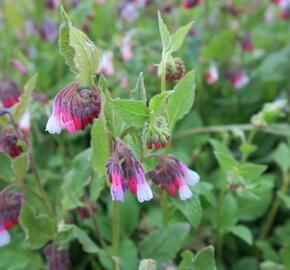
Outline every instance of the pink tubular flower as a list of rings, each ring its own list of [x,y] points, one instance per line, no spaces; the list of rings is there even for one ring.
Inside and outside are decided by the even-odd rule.
[[[10,243],[10,236],[8,232],[11,229],[16,225],[18,224],[18,219],[20,212],[21,206],[25,199],[25,198],[22,194],[15,192],[6,191],[2,191],[1,193],[0,191],[0,247],[6,245]]]
[[[167,188],[168,192],[171,196],[176,196],[176,190],[178,190],[180,199],[185,200],[192,198],[192,193],[189,187],[190,186],[194,187],[198,183],[200,178],[198,174],[190,169],[178,159],[171,155],[164,155],[160,157],[160,164],[156,166],[156,168],[148,173],[149,176],[155,184],[160,185],[162,189]]]
[[[138,202],[150,201],[153,197],[153,195],[149,185],[145,179],[144,170],[140,162],[136,159],[134,155],[120,139],[117,139],[115,150],[107,164],[107,173],[109,177],[111,184],[111,194],[113,200],[124,201],[124,193],[128,187],[132,195],[137,195]],[[122,166],[119,164],[122,159]],[[127,182],[124,181],[127,179]]]
[[[98,68],[97,73],[102,73],[107,76],[110,76],[114,74],[115,70],[113,62],[113,55],[112,51],[108,51],[108,52],[103,53],[100,58],[100,63]]]
[[[247,85],[249,82],[249,78],[246,73],[245,71],[239,69],[231,68],[225,72],[226,74],[226,76],[231,84],[237,89],[240,89]]]
[[[54,134],[60,134],[61,130],[66,129],[70,134],[74,134],[77,131],[85,128],[87,125],[92,123],[95,118],[98,118],[101,108],[101,99],[99,91],[94,91],[87,89],[82,90],[78,93],[77,88],[79,86],[79,82],[73,82],[62,90],[55,98],[54,101],[52,114],[47,122],[46,129],[49,133]]]
[[[205,76],[206,81],[208,85],[211,85],[218,81],[219,77],[218,70],[216,65],[211,65],[208,70]]]
[[[16,59],[14,59],[11,61],[14,66],[16,69],[17,70],[23,75],[25,75],[27,73],[27,69],[26,68],[23,64],[24,63],[22,63],[18,60]]]
[[[184,0],[183,3],[183,7],[184,9],[188,9],[191,8],[196,7],[196,6],[201,4],[202,0]]]
[[[11,107],[19,101],[20,93],[19,89],[15,83],[11,81],[3,81],[5,82],[0,82],[0,100],[2,101],[4,108],[9,108]]]
[[[19,125],[18,125],[21,131],[27,136],[28,136],[31,130],[30,114],[29,111],[26,111],[22,116],[19,121]]]

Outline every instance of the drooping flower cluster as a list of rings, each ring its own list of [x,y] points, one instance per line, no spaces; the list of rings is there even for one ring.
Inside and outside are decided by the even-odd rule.
[[[78,93],[77,88],[79,86],[79,82],[73,82],[58,93],[54,100],[53,109],[52,114],[49,119],[46,126],[46,130],[51,134],[60,133],[62,129],[66,129],[70,134],[74,134],[77,131],[85,128],[87,125],[92,123],[94,119],[98,117],[101,110],[101,99],[99,91],[94,91],[87,89],[82,90]]]
[[[3,107],[8,108],[12,107],[15,104],[19,101],[20,93],[19,89],[17,86],[15,82],[9,81],[2,81],[4,82],[0,82],[0,99],[3,105]]]
[[[170,62],[169,61],[166,65],[166,81],[170,83],[171,82],[177,81],[181,79],[184,76],[185,72],[185,67],[182,59],[180,58],[175,58],[172,63]]]
[[[18,218],[20,213],[21,207],[21,206],[25,200],[25,198],[22,194],[15,192],[6,191],[2,191],[1,193],[0,191],[0,247],[6,245],[10,243],[10,236],[8,232],[14,226],[18,224]]]
[[[286,20],[290,18],[290,0],[273,0],[272,2],[276,5],[280,7],[280,11],[279,15],[281,19],[285,19]]]
[[[11,131],[5,131],[1,134],[0,141],[0,151],[2,151],[8,154],[10,157],[15,158],[20,155],[23,151],[23,149],[18,144],[18,140],[15,134]]]
[[[144,136],[148,149],[154,149],[152,148],[158,149],[162,147],[165,148],[170,138],[170,131],[167,123],[164,117],[160,117],[158,118],[146,123],[144,129]]]
[[[250,34],[246,34],[241,40],[241,44],[244,51],[247,52],[252,52],[254,49],[254,47],[251,35]]]
[[[61,248],[58,244],[54,243],[52,243],[45,247],[44,252],[47,264],[47,270],[67,270],[71,269],[71,264],[69,256],[69,253],[67,248]]]
[[[148,175],[153,182],[161,187],[161,189],[167,189],[169,194],[173,196],[177,195],[176,194],[177,189],[181,200],[186,200],[192,198],[192,193],[189,187],[190,186],[194,187],[198,183],[200,178],[198,174],[190,169],[182,162],[172,155],[161,155],[160,158],[160,162],[155,168],[155,169],[149,172]]]
[[[107,163],[107,174],[111,183],[111,191],[112,199],[116,201],[124,201],[124,193],[128,188],[133,195],[137,195],[138,202],[150,201],[153,197],[153,195],[149,185],[145,179],[144,170],[139,160],[137,160],[133,154],[121,140],[117,139],[114,151]]]

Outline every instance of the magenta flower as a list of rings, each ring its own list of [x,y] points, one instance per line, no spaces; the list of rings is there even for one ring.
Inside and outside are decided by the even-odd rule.
[[[21,147],[21,146],[18,145],[18,140],[16,136],[13,132],[7,131],[6,131],[2,133],[0,139],[0,151],[2,151],[8,154],[10,157],[15,158],[20,155],[23,151]]]
[[[132,194],[137,196],[138,201],[142,203],[142,202],[151,200],[153,196],[151,189],[145,178],[144,170],[140,162],[136,159],[134,155],[120,139],[117,139],[115,150],[112,155],[107,164],[107,174],[110,180],[111,184],[111,191],[112,199],[118,201],[124,201],[124,193],[128,188]]]
[[[237,89],[240,89],[247,85],[249,82],[249,78],[244,70],[233,68],[229,68],[225,73],[227,78],[232,85]]]
[[[183,3],[183,7],[184,9],[188,9],[191,8],[196,7],[196,6],[201,4],[202,0],[184,0]]]
[[[200,177],[196,172],[191,170],[184,164],[178,159],[171,155],[164,155],[160,157],[160,164],[156,166],[154,170],[148,173],[149,176],[155,184],[160,185],[161,189],[165,189],[166,188],[171,196],[175,196],[178,189],[179,196],[181,200],[186,200],[192,198],[192,192],[189,187],[190,186],[194,187],[199,181]]]
[[[5,192],[0,192],[0,247],[6,245],[10,243],[10,236],[8,231],[18,224],[18,219],[20,212],[22,203],[24,202],[25,198],[22,194],[16,192],[4,191]]]
[[[95,118],[98,118],[101,108],[101,99],[99,91],[94,91],[87,89],[82,90],[78,93],[77,88],[79,86],[79,82],[73,82],[58,93],[54,100],[52,115],[50,117],[47,123],[46,128],[47,131],[52,134],[60,134],[62,129],[66,129],[70,134],[74,134],[77,130],[83,130],[87,125],[92,123]]]
[[[15,82],[9,81],[2,81],[4,82],[0,82],[0,100],[1,100],[3,105],[5,108],[9,108],[11,107],[19,101],[20,93],[20,91],[18,87]]]

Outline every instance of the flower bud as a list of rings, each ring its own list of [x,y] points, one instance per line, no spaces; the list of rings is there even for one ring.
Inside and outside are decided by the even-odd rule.
[[[4,82],[0,82],[0,100],[2,101],[4,108],[9,108],[11,107],[19,101],[20,93],[19,89],[16,84],[15,82],[9,81],[2,81]]]
[[[2,133],[0,139],[0,151],[2,151],[8,154],[10,157],[15,158],[20,155],[23,151],[23,149],[18,144],[18,140],[15,134],[11,131],[6,131]]]
[[[164,117],[160,117],[156,119],[151,119],[153,120],[149,123],[148,121],[145,125],[144,130],[144,136],[147,146],[150,150],[154,148],[157,149],[166,147],[170,138],[170,131],[168,127],[168,125]]]
[[[173,62],[167,62],[166,67],[166,81],[170,83],[181,79],[184,76],[185,72],[185,67],[182,59],[180,58],[175,58],[174,57]]]

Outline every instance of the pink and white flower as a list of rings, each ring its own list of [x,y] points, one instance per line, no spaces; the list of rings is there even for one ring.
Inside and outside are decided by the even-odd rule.
[[[213,64],[213,65],[210,66],[206,74],[205,78],[208,85],[211,85],[218,81],[219,77],[219,75],[218,71],[217,66]]]
[[[108,51],[103,53],[100,58],[100,63],[98,68],[97,73],[102,73],[107,76],[110,76],[114,74],[115,72],[115,70],[113,62],[113,53],[112,51]]]
[[[101,109],[101,99],[99,91],[95,91],[87,89],[81,90],[79,93],[77,90],[79,83],[77,82],[73,82],[58,93],[54,100],[53,109],[52,114],[49,119],[46,126],[46,131],[52,134],[60,134],[62,129],[66,129],[70,134],[74,134],[79,130],[83,130],[87,125],[92,124],[93,120],[98,117]]]
[[[3,227],[4,226],[0,224],[0,247],[2,247],[9,244],[10,242],[10,237],[9,232]]]
[[[26,136],[30,133],[31,129],[30,115],[29,111],[26,111],[22,116],[19,121],[19,125],[18,125],[20,129]]]
[[[9,81],[2,81],[4,82],[0,82],[0,99],[2,102],[4,108],[9,108],[11,107],[19,101],[20,95],[20,91],[18,87],[15,82]]]
[[[225,73],[226,73],[226,76],[231,84],[237,89],[240,89],[246,86],[249,82],[249,78],[245,71],[240,69],[233,68],[229,68]]]

